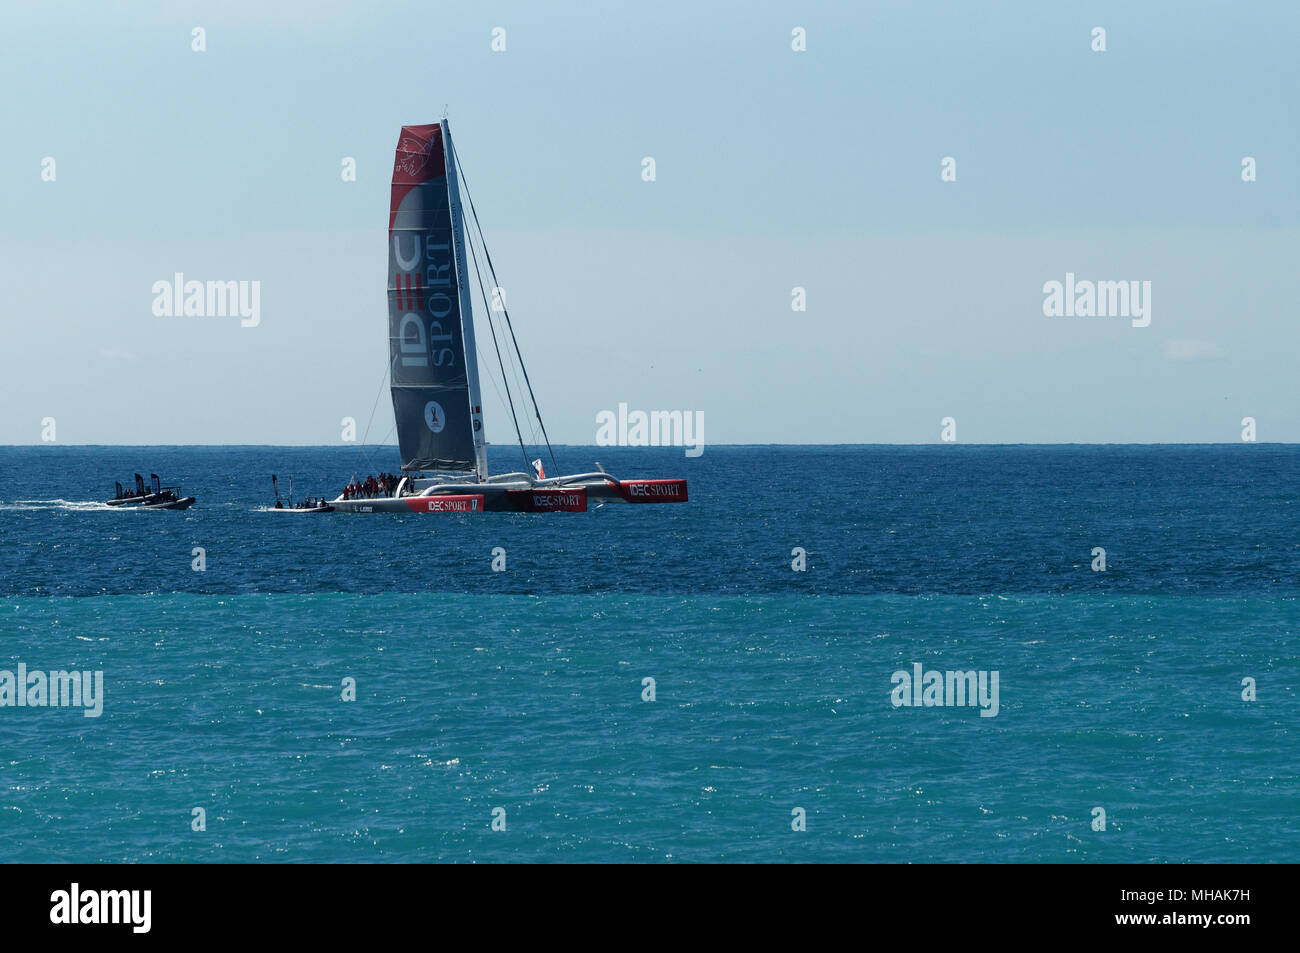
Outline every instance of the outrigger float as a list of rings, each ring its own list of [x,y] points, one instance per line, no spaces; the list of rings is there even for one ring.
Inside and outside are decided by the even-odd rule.
[[[327,503],[328,511],[367,513],[583,512],[589,501],[639,503],[688,502],[685,479],[617,479],[596,463],[597,471],[546,478],[541,459],[530,460],[516,412],[516,400],[534,413],[554,471],[558,469],[504,301],[499,297],[489,306],[485,287],[500,288],[466,184],[473,229],[464,218],[459,189],[464,178],[445,117],[439,123],[402,127],[397,146],[391,193],[388,253],[388,302],[389,376],[403,475],[390,493],[357,494],[349,490]],[[472,301],[466,257],[468,247],[473,266],[525,469],[493,476],[488,473]],[[524,386],[511,391],[506,365],[517,359]]]
[[[135,473],[135,491],[124,489],[120,482],[115,483],[115,498],[105,501],[108,506],[133,507],[150,510],[185,510],[196,502],[194,497],[181,496],[181,486],[161,486],[159,476],[151,473],[151,486],[146,486],[140,473]]]

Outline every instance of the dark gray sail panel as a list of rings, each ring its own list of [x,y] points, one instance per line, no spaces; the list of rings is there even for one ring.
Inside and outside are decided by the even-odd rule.
[[[403,126],[396,153],[390,211],[388,289],[391,389],[403,470],[474,470],[476,461],[456,259],[458,238],[453,227],[446,171],[447,163],[441,126]]]
[[[393,387],[392,392],[394,411],[398,420],[418,421],[419,427],[399,428],[399,445],[404,470],[439,470],[472,472],[474,468],[473,437],[469,415],[448,413],[448,408],[465,399],[463,388],[444,391],[434,388],[411,388]],[[449,456],[444,453],[449,448],[470,447],[468,456]]]

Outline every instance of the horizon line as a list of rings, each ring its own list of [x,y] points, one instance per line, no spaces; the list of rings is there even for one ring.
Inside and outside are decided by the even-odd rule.
[[[1136,447],[1258,445],[1283,446],[1298,446],[1300,441],[1224,441],[1134,441],[970,442],[955,441],[890,443],[711,443],[704,446],[705,451],[711,448],[787,447],[830,447],[1083,447],[1130,446]],[[239,443],[184,444],[176,443],[82,443],[57,441],[32,443],[0,444],[0,449],[47,447],[84,448],[134,448],[139,447],[180,448],[184,447],[203,448],[349,449],[369,448],[398,450],[398,444],[340,443],[314,444]],[[685,450],[689,447],[668,445],[650,446],[634,446],[552,443],[554,448],[609,450]],[[514,444],[488,444],[489,447],[514,447]]]

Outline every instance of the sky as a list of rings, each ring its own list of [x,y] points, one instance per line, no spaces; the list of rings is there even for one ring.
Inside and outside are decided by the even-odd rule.
[[[959,443],[1240,442],[1243,417],[1255,418],[1259,441],[1300,442],[1296,274],[1300,253],[1300,5],[1293,2],[899,3],[223,3],[11,3],[0,15],[0,278],[0,444],[40,444],[52,417],[60,444],[340,444],[344,417],[371,443],[394,440],[387,388],[386,237],[390,176],[399,127],[448,117],[552,442],[591,445],[602,409],[684,410],[704,415],[706,443],[936,443],[949,416]],[[153,285],[180,272],[188,279],[259,282],[259,319],[155,315]],[[1122,316],[1047,316],[1045,285],[1074,280],[1149,282],[1149,325]],[[513,442],[509,417],[483,367],[487,439]]]

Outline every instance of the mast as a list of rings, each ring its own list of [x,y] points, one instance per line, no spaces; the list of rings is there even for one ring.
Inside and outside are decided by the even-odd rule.
[[[461,293],[460,298],[460,316],[468,389],[468,401],[472,430],[476,472],[479,481],[486,481],[488,473],[485,435],[482,416],[476,343],[475,345],[472,296]],[[464,224],[452,143],[447,118],[441,118],[440,123],[446,161],[446,174],[457,275],[457,288],[465,289],[466,265]]]

